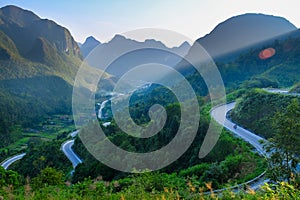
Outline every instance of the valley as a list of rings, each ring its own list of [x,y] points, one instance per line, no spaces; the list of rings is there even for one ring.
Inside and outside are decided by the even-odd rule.
[[[71,31],[54,21],[40,17],[31,11],[10,4],[0,8],[0,159],[0,199],[220,199],[273,199],[281,198],[299,199],[300,193],[299,155],[300,107],[299,87],[300,83],[300,31],[294,24],[282,17],[264,14],[245,13],[229,18],[216,25],[211,32],[195,40],[193,44],[188,41],[182,41],[176,46],[170,46],[150,35],[144,40],[138,40],[119,34],[104,42],[90,36],[82,43],[75,41]],[[166,152],[168,145],[175,145]],[[113,167],[121,164],[123,168]]]

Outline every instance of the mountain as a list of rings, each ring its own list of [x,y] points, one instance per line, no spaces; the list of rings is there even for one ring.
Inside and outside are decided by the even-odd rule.
[[[283,18],[269,15],[259,14],[245,14],[243,15],[235,16],[223,22],[218,25],[207,35],[203,37],[198,39],[196,42],[203,46],[210,55],[214,58],[221,56],[260,42],[279,36],[297,29],[296,27],[287,20]]]
[[[74,79],[82,58],[79,47],[67,29],[48,19],[41,19],[36,15],[30,11],[24,10],[15,6],[7,6],[0,9],[0,45],[1,59],[5,58],[13,67],[8,67],[8,65],[2,62],[1,65],[1,78],[4,79],[29,77],[44,74],[60,76],[71,84]]]
[[[188,42],[184,41],[186,42],[183,42],[180,46],[176,47],[172,47],[171,50],[172,51],[178,54],[178,55],[185,56],[188,52],[190,50],[191,46]]]
[[[82,56],[79,47],[68,30],[52,21],[47,19],[42,19],[30,11],[14,6],[7,6],[0,9],[0,95],[1,99],[0,108],[0,133],[1,147],[5,146],[13,142],[22,137],[22,128],[29,128],[37,126],[45,117],[55,114],[71,114],[72,108],[72,96],[73,86],[77,71],[82,64]],[[97,73],[95,69],[87,66],[86,71],[92,75]],[[87,80],[80,80],[87,91],[90,86]],[[15,129],[16,125],[21,128]]]
[[[297,28],[287,20],[281,17],[273,16],[272,15],[256,14],[251,13],[232,17],[219,24],[208,34],[196,40],[190,49],[186,57],[194,60],[198,53],[197,46],[200,45],[205,49],[210,56],[215,61],[227,62],[236,59],[241,54],[246,52],[252,48],[257,48],[263,44],[261,43],[273,41],[276,38],[285,39],[290,32],[297,30]],[[190,71],[188,65],[183,61],[177,65],[177,68],[186,72]]]
[[[96,47],[99,45],[101,45],[101,42],[100,42],[93,37],[94,36],[89,36],[91,37],[88,37],[85,41],[80,47],[81,52],[84,58]]]
[[[227,86],[232,88],[239,87],[251,88],[256,87],[290,87],[300,81],[300,70],[299,66],[300,62],[299,56],[300,44],[300,31],[299,29],[271,39],[256,45],[242,52],[233,60],[229,62],[217,62],[218,67],[224,82]]]
[[[139,42],[125,37],[121,35],[116,35],[113,39],[106,43],[104,43],[97,47],[86,59],[86,60],[90,65],[103,70],[108,66],[108,68],[104,70],[109,73],[118,77],[122,76],[126,72],[136,66],[144,64],[153,63],[157,63],[173,67],[186,55],[190,47],[190,45],[186,42],[182,43],[179,47],[167,48],[162,42],[152,39],[148,39],[143,42]],[[95,44],[95,41],[91,38],[86,41]]]
[[[48,19],[41,19],[36,15],[30,11],[26,11],[15,6],[7,6],[0,9],[0,19],[1,23],[0,28],[6,35],[12,39],[17,47],[20,54],[25,57],[28,57],[28,53],[31,51],[34,44],[39,38],[43,38],[47,40],[58,52],[76,56],[81,57],[79,48],[77,44],[74,40],[69,31],[65,28]],[[26,38],[26,40],[23,39]]]
[[[300,31],[293,25],[284,18],[267,15],[257,14],[245,14],[228,19],[220,24],[209,34],[204,37],[198,39],[193,45],[186,56],[187,59],[199,61],[201,55],[196,51],[198,43],[203,46],[213,59],[217,66],[226,87],[230,90],[241,87],[242,82],[244,87],[292,86],[300,78],[300,74],[298,68],[298,54]],[[196,73],[194,68],[183,59],[175,68],[187,77],[191,82],[196,91],[203,95],[207,94],[207,89],[200,75]],[[269,49],[275,54],[265,58],[261,58],[262,53],[267,53]]]

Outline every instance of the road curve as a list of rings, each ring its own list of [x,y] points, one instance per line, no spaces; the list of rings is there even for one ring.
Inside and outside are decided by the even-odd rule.
[[[6,171],[10,165],[18,160],[22,159],[26,154],[27,153],[24,153],[17,155],[10,158],[2,162],[1,165]]]
[[[266,141],[265,139],[243,128],[239,126],[234,127],[236,124],[228,119],[227,117],[227,113],[235,107],[235,102],[231,102],[233,103],[224,104],[213,108],[210,112],[213,119],[228,130],[252,145],[256,149],[258,153],[266,157],[266,153],[261,142],[262,141]],[[243,185],[247,185],[251,187],[252,189],[256,190],[266,182],[270,181],[264,177],[264,173],[252,180],[245,183],[239,185],[235,187],[231,187],[231,189],[234,189]],[[226,117],[224,122],[224,113],[226,113]],[[220,191],[224,190],[225,189],[221,189]],[[224,108],[225,110],[227,112],[224,112]]]
[[[234,129],[235,123],[231,121],[226,117],[225,121],[223,123],[222,121],[224,118],[223,113],[224,115],[224,108],[226,111],[226,116],[229,111],[233,109],[235,105],[235,101],[231,103],[222,105],[216,107],[211,110],[211,116],[220,124],[227,129],[241,138],[252,145],[261,155],[265,155],[266,153],[261,142],[262,141],[266,141],[265,139],[243,128],[237,125]]]
[[[71,147],[74,145],[74,141],[76,140],[73,139],[71,140],[69,140],[63,143],[61,148],[62,148],[63,153],[64,153],[71,162],[73,166],[74,170],[78,164],[82,163],[82,161],[74,152]]]

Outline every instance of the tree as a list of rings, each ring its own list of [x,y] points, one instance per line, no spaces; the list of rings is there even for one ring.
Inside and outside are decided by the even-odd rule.
[[[273,125],[275,134],[264,146],[266,150],[267,154],[268,166],[267,174],[272,180],[279,181],[286,181],[290,182],[292,174],[297,174],[296,167],[299,160],[300,147],[300,108],[299,104],[298,99],[294,98],[291,102],[282,112],[276,112],[276,113],[273,119]]]
[[[20,184],[20,176],[17,172],[10,170],[5,170],[1,165],[0,168],[0,190],[3,186],[7,186],[10,185],[16,187],[18,187]]]
[[[35,178],[33,178],[33,188],[37,189],[40,188],[47,186],[59,186],[64,185],[64,173],[55,169],[50,167],[46,167],[45,169],[41,170],[40,174]]]

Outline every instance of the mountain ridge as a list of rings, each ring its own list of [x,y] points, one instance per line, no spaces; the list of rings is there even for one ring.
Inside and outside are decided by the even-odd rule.
[[[237,43],[249,36],[244,36],[239,37],[239,33],[235,30],[235,34],[228,34],[226,36],[219,35],[220,39],[224,39],[223,43],[215,43],[207,44],[208,48],[205,49],[211,57],[211,61],[215,63],[219,71],[225,86],[228,91],[231,91],[238,88],[267,87],[290,87],[298,81],[300,80],[300,75],[298,67],[297,67],[300,62],[297,55],[298,50],[300,47],[300,30],[295,28],[289,21],[281,17],[275,17],[267,15],[258,14],[259,17],[265,17],[272,20],[283,22],[287,28],[278,30],[278,26],[275,30],[272,27],[276,25],[272,24],[271,30],[268,30],[268,26],[262,27],[261,32],[265,31],[266,35],[257,38],[250,36],[255,42],[249,45],[245,43],[241,43],[242,45],[240,49],[233,50],[234,45],[232,46],[228,45],[227,51],[222,50],[222,45],[227,44],[234,40]],[[187,78],[198,93],[202,95],[207,95],[207,90],[204,81],[191,65],[183,60],[175,68]],[[203,41],[203,37],[200,38],[194,43],[186,57],[187,59],[197,60],[197,53],[195,50],[199,41]],[[261,53],[268,49],[272,49],[274,54],[264,60],[260,57]],[[219,30],[221,26],[226,26],[227,23],[231,18],[217,26]],[[248,15],[243,15],[241,21],[243,21],[244,16],[251,17],[256,16],[257,14],[252,14]],[[217,48],[220,47],[224,54],[220,55],[220,49]],[[252,30],[254,26],[249,26]],[[199,57],[197,62],[201,62]],[[232,19],[240,18],[237,16]],[[209,35],[205,37],[212,37],[213,36]],[[242,25],[247,27],[247,24]],[[237,30],[239,26],[234,29]],[[259,40],[263,38],[266,40]],[[269,35],[271,37],[265,37]]]
[[[180,53],[178,54],[182,55],[188,52],[186,51],[192,46],[186,41],[185,41],[178,46],[171,47],[167,47],[164,43],[158,40],[152,39],[147,39],[143,41],[138,41],[124,36],[119,34],[116,34],[113,38],[108,41],[104,43],[102,43],[92,36],[87,37],[85,41],[80,47],[84,57],[85,57],[95,48],[99,45],[111,45],[111,43],[115,43],[116,44],[120,43],[123,45],[132,45],[134,44],[141,45],[141,47],[145,44],[149,49],[149,47],[166,49],[170,49],[174,51]]]
[[[67,29],[51,20],[45,19],[40,18],[32,12],[15,6],[6,6],[0,9],[0,19],[3,23],[0,23],[0,30],[8,36],[16,45],[20,54],[24,57],[26,57],[32,46],[38,38],[42,37],[49,41],[52,46],[59,52],[75,56],[80,58],[82,57],[78,46],[74,39],[70,33]],[[21,38],[27,38],[25,40]]]
[[[139,65],[151,63],[157,63],[173,67],[184,57],[189,50],[190,46],[187,42],[183,42],[180,46],[171,48],[169,48],[164,44],[160,41],[153,39],[148,39],[142,42],[117,34],[109,41],[96,46],[89,54],[85,59],[90,65],[94,67],[105,71],[117,77],[120,77],[128,71]]]
[[[225,53],[232,52],[239,49],[276,37],[297,29],[296,27],[287,20],[285,18],[271,15],[252,13],[248,13],[246,14],[238,15],[230,18],[220,23],[208,34],[196,40],[196,42],[203,46],[212,57],[215,58]]]
[[[84,58],[96,47],[99,45],[101,45],[101,42],[96,39],[92,36],[89,36],[89,38],[88,36],[83,44],[81,44],[80,49]]]

